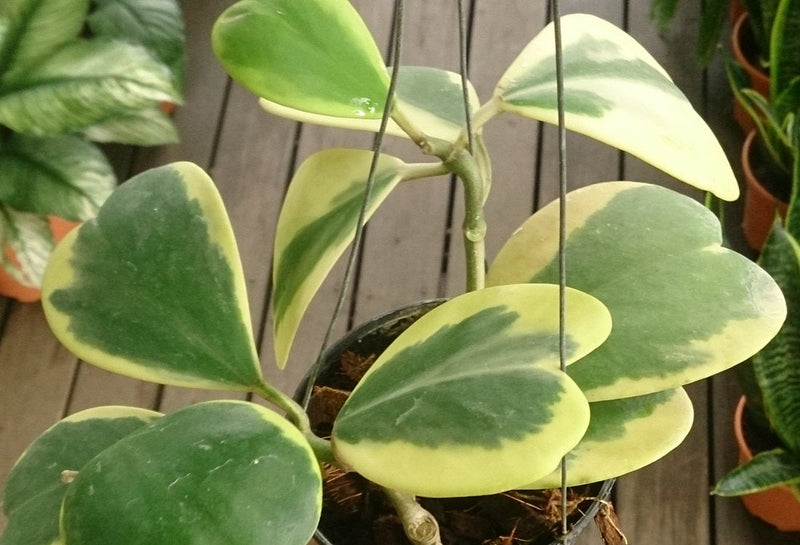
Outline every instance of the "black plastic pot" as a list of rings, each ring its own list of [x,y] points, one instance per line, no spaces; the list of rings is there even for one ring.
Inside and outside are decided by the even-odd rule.
[[[396,337],[427,312],[444,302],[444,300],[432,300],[411,305],[385,314],[367,322],[349,332],[335,344],[328,348],[323,356],[322,365],[315,383],[324,385],[336,380],[335,376],[342,354],[347,351],[366,356],[382,353]],[[581,512],[569,524],[570,529],[567,534],[558,536],[548,543],[538,541],[531,545],[571,545],[594,518],[602,506],[609,502],[615,479],[589,485],[592,494],[585,495],[590,498],[575,512]],[[316,541],[321,545],[353,545],[351,544],[332,540],[326,532],[326,524],[333,524],[326,520],[325,510],[315,537]],[[303,399],[308,377],[299,386],[295,395],[296,399]]]

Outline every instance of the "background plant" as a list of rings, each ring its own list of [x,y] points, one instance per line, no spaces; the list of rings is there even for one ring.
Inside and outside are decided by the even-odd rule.
[[[788,136],[791,140],[793,189],[785,222],[776,219],[759,258],[760,265],[771,274],[781,288],[787,301],[787,318],[779,333],[741,369],[747,400],[745,417],[751,447],[765,445],[767,450],[756,452],[751,461],[733,470],[716,484],[714,493],[725,496],[741,495],[765,490],[777,486],[788,486],[800,502],[800,344],[800,242],[798,190],[800,183],[800,129],[793,124]]]
[[[179,103],[183,74],[184,51],[183,20],[176,0],[5,0],[0,7],[0,230],[3,267],[24,286],[38,287],[54,242],[47,219],[49,215],[79,222],[93,217],[116,183],[116,174],[96,142],[116,142],[141,145],[152,145],[176,141],[177,132],[169,117],[159,107],[159,103]]]

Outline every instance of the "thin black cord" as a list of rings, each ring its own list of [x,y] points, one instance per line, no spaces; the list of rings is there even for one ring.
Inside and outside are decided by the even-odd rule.
[[[564,74],[562,42],[560,19],[560,8],[558,0],[551,0],[551,5],[554,29],[555,43],[556,77],[558,117],[559,158],[559,250],[558,254],[559,268],[559,359],[562,372],[566,372],[566,253],[565,249],[566,237],[566,204],[567,182],[566,138],[564,92]],[[566,459],[563,459],[561,465],[561,511],[562,533],[566,535],[568,531],[567,520],[567,468]]]
[[[468,82],[468,28],[467,11],[464,4],[466,0],[458,0],[459,29],[459,50],[460,72],[465,118],[465,126],[468,138],[468,151],[473,154],[473,135],[471,117],[472,114],[469,101]]]
[[[394,22],[392,32],[393,45],[390,65],[393,66],[383,114],[381,120],[380,128],[373,143],[373,154],[365,189],[364,197],[362,202],[345,273],[338,294],[337,300],[316,361],[311,370],[305,388],[302,407],[307,408],[313,389],[314,384],[321,368],[323,355],[330,342],[335,325],[339,317],[352,281],[363,239],[368,208],[375,182],[376,173],[385,134],[391,114],[393,105],[398,75],[400,71],[399,65],[402,37],[402,18],[404,4],[404,0],[396,0]]]

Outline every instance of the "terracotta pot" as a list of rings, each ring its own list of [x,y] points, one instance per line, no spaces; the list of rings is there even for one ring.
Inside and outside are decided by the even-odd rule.
[[[741,500],[749,513],[785,532],[800,532],[800,503],[788,487],[782,486],[773,488],[761,492],[740,496]],[[742,395],[736,408],[734,423],[734,431],[739,449],[739,463],[744,464],[753,458],[753,453],[744,436],[742,420],[747,399]]]
[[[748,135],[743,145],[741,153],[741,162],[746,185],[742,225],[745,240],[752,249],[761,251],[777,213],[782,219],[786,215],[788,204],[780,200],[768,191],[753,170],[752,157],[753,147],[757,132],[753,130]]]
[[[768,75],[750,60],[754,57],[754,46],[749,28],[749,17],[746,12],[740,14],[734,23],[731,34],[731,52],[736,62],[743,68],[750,78],[750,88],[755,90],[766,98],[770,98],[770,80]],[[755,126],[750,116],[734,98],[734,118],[746,134],[753,130]]]
[[[22,302],[34,302],[40,300],[41,296],[40,289],[23,285],[15,279],[2,267],[0,267],[0,295],[12,298]],[[50,229],[56,242],[60,241],[71,229],[79,224],[53,216],[49,216]],[[7,257],[14,262],[16,262],[16,256],[12,250],[6,249]]]
[[[364,324],[345,335],[340,341],[328,348],[324,354],[317,384],[329,384],[342,374],[339,365],[342,353],[348,351],[367,356],[381,353],[401,333],[417,319],[443,302],[443,300],[433,300],[412,305],[386,314]],[[586,496],[585,504],[570,517],[570,533],[550,541],[537,539],[536,544],[559,545],[571,545],[594,518],[603,505],[608,505],[615,480],[612,479],[586,487],[591,491]],[[320,545],[348,545],[340,538],[334,538],[335,526],[343,523],[339,520],[329,520],[324,509],[319,528],[315,535],[315,541]],[[308,376],[296,390],[295,397],[298,401],[302,400]]]

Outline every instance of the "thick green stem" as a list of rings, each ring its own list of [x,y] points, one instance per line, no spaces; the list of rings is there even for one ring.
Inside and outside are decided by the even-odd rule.
[[[464,149],[457,149],[444,164],[463,181],[465,196],[465,214],[463,224],[463,235],[466,263],[467,291],[474,291],[485,287],[485,246],[486,224],[483,205],[485,201],[485,185],[474,157]]]
[[[383,489],[394,506],[402,521],[406,535],[413,545],[441,545],[439,526],[434,516],[421,506],[413,495],[390,489]]]
[[[309,419],[305,411],[302,406],[289,396],[277,389],[265,381],[261,381],[253,390],[254,393],[285,411],[289,420],[301,431],[305,434],[311,434],[311,427]]]

